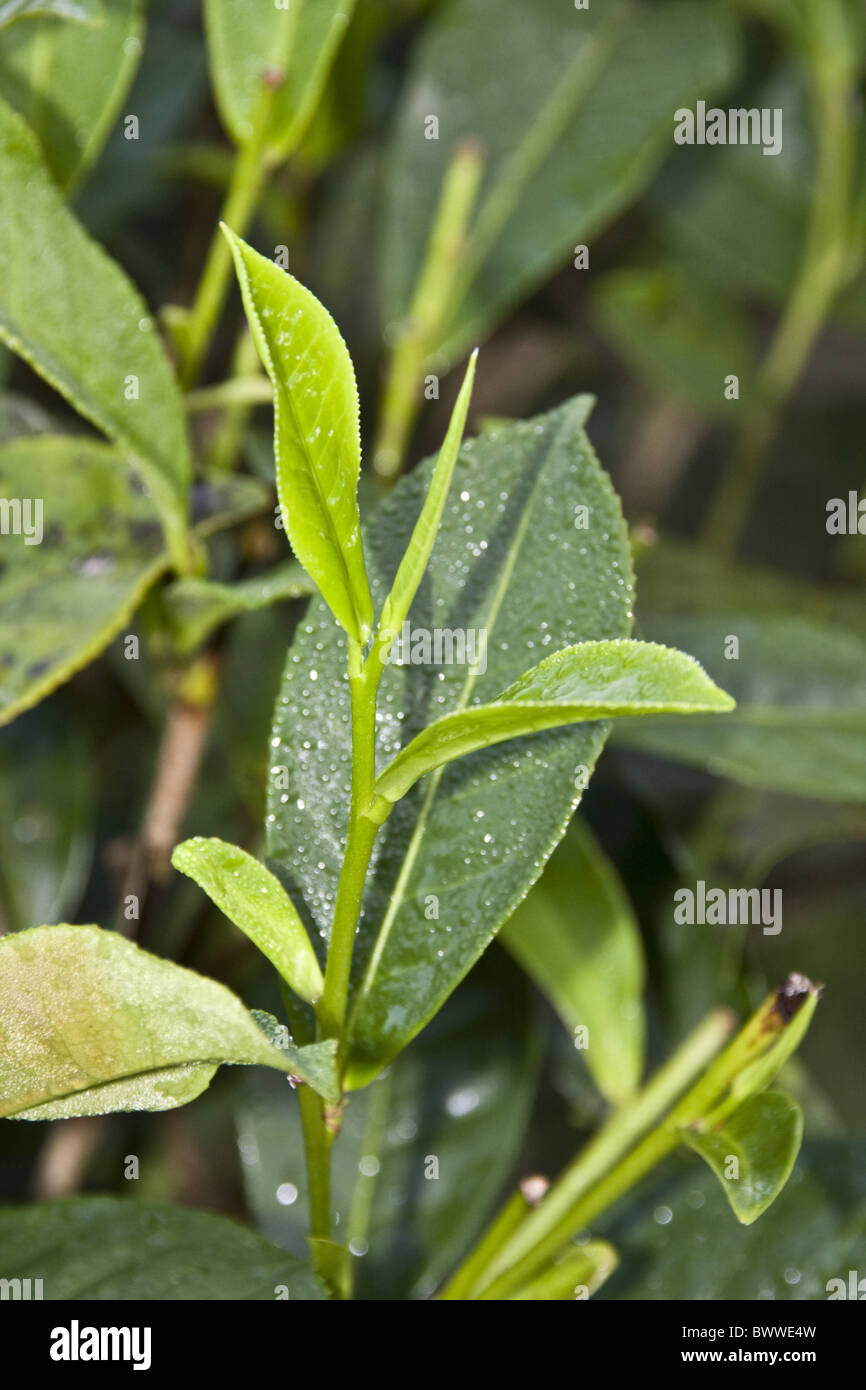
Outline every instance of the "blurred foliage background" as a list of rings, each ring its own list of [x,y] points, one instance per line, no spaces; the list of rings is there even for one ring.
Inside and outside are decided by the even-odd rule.
[[[848,1267],[850,1240],[864,1226],[862,937],[866,891],[866,538],[827,533],[827,501],[866,491],[866,305],[862,7],[793,0],[660,0],[631,4],[587,65],[566,0],[358,0],[311,123],[293,156],[270,173],[246,235],[266,255],[287,248],[291,270],[326,304],[346,337],[359,376],[366,457],[393,469],[395,432],[408,468],[439,446],[469,348],[482,345],[471,422],[536,415],[581,390],[598,397],[589,432],[632,526],[637,567],[636,633],[692,651],[740,705],[730,720],[634,726],[612,737],[579,813],[594,835],[569,834],[527,908],[571,923],[599,865],[614,878],[626,963],[589,966],[571,998],[551,1001],[497,944],[384,1082],[348,1107],[340,1192],[365,1250],[361,1295],[424,1294],[466,1248],[509,1176],[556,1170],[605,1111],[605,1079],[573,1044],[571,1026],[602,1000],[610,1036],[644,1021],[653,1065],[716,1003],[744,1011],[794,968],[826,984],[825,1001],[786,1084],[805,1105],[807,1144],[790,1185],[755,1230],[738,1228],[694,1159],[676,1158],[609,1221],[624,1262],[603,1297],[814,1297]],[[161,580],[99,657],[0,732],[0,918],[4,931],[59,921],[115,923],[131,882],[143,898],[137,939],[149,949],[227,982],[252,1006],[280,1009],[266,965],[191,884],[152,858],[141,887],[141,836],[170,712],[198,680],[215,696],[176,833],[216,834],[260,850],[270,719],[286,648],[304,601],[290,598],[251,610],[181,599]],[[78,217],[137,283],[170,341],[192,301],[235,158],[213,100],[200,6],[192,0],[148,0],[146,24],[135,0],[103,0],[109,24],[96,32],[53,19],[22,21],[0,34],[0,94],[30,121]],[[17,1201],[69,1191],[127,1191],[122,1157],[141,1156],[136,1193],[237,1215],[293,1249],[301,1248],[304,1168],[282,1079],[224,1071],[195,1106],[163,1115],[3,1127],[0,1198]],[[273,514],[270,406],[263,404],[192,412],[195,454],[258,481],[246,520],[207,541],[212,580],[256,579],[289,557]],[[783,109],[783,152],[771,159],[757,146],[685,148],[673,144],[673,110],[697,102]],[[783,931],[676,925],[672,893],[696,882],[783,889]],[[467,234],[445,247],[420,334],[409,313],[446,173],[455,156],[477,166],[480,186]],[[0,437],[81,432],[82,424],[25,364],[3,353]],[[252,373],[234,288],[204,364],[204,384]],[[416,418],[395,424],[381,404],[400,358],[441,379],[440,399],[417,398]],[[362,515],[369,516],[386,481],[369,466],[362,480]],[[438,1154],[444,1178],[418,1182],[419,1155]],[[381,1156],[370,1200],[357,1154]],[[593,0],[586,22],[603,26],[617,7]],[[126,635],[140,637],[139,660],[124,658]],[[724,656],[728,636],[739,637],[739,661]]]

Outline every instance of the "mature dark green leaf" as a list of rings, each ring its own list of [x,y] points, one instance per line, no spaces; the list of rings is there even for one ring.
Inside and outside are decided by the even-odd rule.
[[[170,564],[157,514],[119,449],[87,438],[43,435],[0,445],[0,507],[8,510],[7,534],[0,534],[0,724],[9,722],[95,658],[124,627],[148,588]],[[196,493],[197,530],[202,536],[260,509],[265,491],[250,479],[222,477]]]
[[[260,862],[239,847],[214,838],[197,837],[177,845],[172,856],[172,865],[195,881],[227,916],[244,932],[271,962],[294,991],[307,1002],[314,1003],[323,991],[323,979],[313,947],[291,899],[275,876]]]
[[[191,1301],[322,1300],[327,1296],[315,1275],[305,1264],[273,1246],[253,1232],[221,1216],[150,1201],[105,1196],[78,1198],[0,1210],[0,1278],[41,1278],[45,1300]]]
[[[280,601],[309,596],[313,591],[312,583],[299,564],[291,560],[273,567],[260,575],[230,584],[189,576],[176,580],[166,591],[165,598],[179,651],[190,652],[199,646],[219,627],[238,614],[258,610]]]
[[[735,64],[734,30],[720,8],[700,3],[666,3],[638,7],[597,5],[580,11],[558,0],[452,0],[422,35],[396,126],[390,162],[383,245],[384,316],[391,323],[406,315],[446,168],[459,142],[473,136],[486,150],[486,169],[479,213],[468,240],[465,274],[437,349],[451,362],[471,343],[482,340],[500,318],[546,276],[572,259],[574,246],[594,236],[638,194],[672,144],[674,110],[711,94],[731,79]],[[496,79],[481,81],[489,65],[490,43],[496,35]],[[439,119],[439,139],[425,138],[425,124],[431,116]]]
[[[598,1230],[614,1242],[620,1253],[620,1266],[600,1295],[604,1299],[726,1300],[824,1300],[834,1291],[829,1281],[840,1278],[847,1288],[849,1270],[862,1267],[862,1251],[866,1233],[866,1146],[861,1142],[823,1141],[805,1145],[784,1192],[756,1225],[745,1228],[733,1220],[714,1176],[695,1167],[693,1160],[643,1184],[629,1201],[598,1224]]]
[[[731,402],[725,398],[726,377],[736,374],[745,393],[754,377],[754,362],[746,316],[722,294],[708,288],[704,282],[683,274],[680,269],[665,265],[650,269],[619,269],[604,274],[594,283],[594,303],[600,323],[628,364],[649,380],[654,388],[671,395],[702,414],[730,419]]]
[[[91,926],[38,927],[0,939],[0,1115],[22,1119],[50,1119],[123,1110],[166,1110],[188,1102],[205,1089],[220,1063],[257,1064],[304,1076],[302,1052],[291,1047],[276,1050],[238,999],[222,985],[141,950],[121,935]]]
[[[55,17],[77,22],[83,25],[97,25],[104,19],[103,0],[3,0],[0,4],[0,28],[5,27],[20,19],[30,17]]]
[[[494,697],[546,653],[582,640],[627,635],[631,619],[631,566],[619,505],[582,429],[592,402],[579,397],[546,416],[488,433],[463,447],[429,568],[409,614],[412,629],[486,635],[486,671],[473,673],[464,665],[387,665],[380,689],[378,744],[380,765],[438,715]],[[561,835],[601,748],[607,727],[595,724],[572,730],[549,731],[520,743],[486,750],[444,770],[396,806],[376,844],[355,957],[352,1085],[371,1078],[433,1015],[528,890]],[[329,930],[343,847],[351,763],[345,649],[324,604],[316,602],[296,632],[275,714],[268,826],[269,850],[294,898],[319,929]],[[377,603],[386,596],[415,525],[433,468],[432,460],[399,485],[373,522],[366,547]]]
[[[314,113],[338,47],[351,17],[356,0],[298,0],[278,5],[273,0],[252,6],[244,0],[206,0],[205,11],[213,87],[223,122],[237,144],[246,145],[254,137],[259,120],[265,120],[266,146],[276,157],[284,157],[297,145]]]
[[[91,740],[73,710],[66,707],[32,712],[15,730],[0,733],[0,801],[9,811],[0,820],[0,931],[20,930],[36,922],[54,922],[75,914],[91,866],[96,776]]]
[[[374,792],[391,803],[401,798],[421,776],[458,758],[511,739],[571,724],[623,717],[677,713],[729,712],[734,702],[711,681],[692,658],[666,647],[624,639],[610,641],[586,642],[554,653],[529,671],[490,704],[460,709],[433,722],[405,747],[378,778]]]
[[[747,608],[696,615],[642,613],[641,629],[644,636],[680,646],[695,654],[713,678],[736,697],[737,710],[724,720],[655,720],[616,727],[619,743],[696,765],[747,784],[819,798],[859,801],[866,799],[866,642],[858,635],[817,622],[780,613],[752,615]],[[732,637],[740,643],[736,660],[725,657]]]
[[[0,94],[23,116],[39,138],[46,162],[57,182],[64,188],[78,182],[100,153],[133,80],[143,48],[143,20],[141,0],[106,0],[103,21],[94,27],[53,21],[47,24],[18,26],[0,46]]]
[[[687,1130],[682,1131],[682,1140],[705,1160],[720,1182],[730,1205],[741,1224],[750,1225],[771,1205],[788,1181],[802,1142],[803,1118],[799,1104],[781,1092],[764,1092],[749,1097],[727,1119],[721,1127],[705,1131]]]
[[[352,1247],[357,1294],[362,1298],[387,1299],[428,1296],[471,1246],[509,1174],[525,1135],[536,1081],[538,1050],[523,982],[504,960],[490,960],[478,969],[425,1032],[371,1088],[350,1098],[333,1151],[333,1206],[341,1214],[337,1232]],[[246,1074],[238,1130],[248,1201],[265,1236],[302,1254],[307,1223],[307,1182],[298,1112],[278,1080],[259,1072]]]
[[[274,444],[278,491],[284,525],[295,554],[314,581],[340,623],[355,640],[365,642],[372,626],[373,614],[363,555],[357,497],[361,452],[358,393],[351,359],[338,328],[324,306],[301,284],[224,227],[232,250],[247,315],[257,348],[274,387]]]
[[[586,1028],[588,1037],[575,1037],[575,1046],[584,1049],[588,1068],[604,1096],[613,1103],[623,1103],[637,1090],[643,1070],[645,1029],[643,1001],[644,961],[639,929],[629,899],[612,863],[608,860],[582,819],[577,817],[554,852],[539,883],[501,930],[502,942],[544,992],[570,1032]]]
[[[0,337],[91,421],[132,454],[150,489],[173,544],[180,544],[190,465],[181,395],[143,301],[122,270],[89,237],[65,205],[42,160],[37,141],[21,118],[0,100]]]

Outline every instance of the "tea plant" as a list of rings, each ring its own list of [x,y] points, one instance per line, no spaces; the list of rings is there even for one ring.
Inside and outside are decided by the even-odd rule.
[[[823,323],[862,268],[862,209],[844,117],[856,94],[858,22],[845,4],[742,4],[773,24],[811,97],[820,171],[796,284],[763,365],[753,363],[737,309],[684,264],[640,262],[603,271],[592,291],[598,323],[640,371],[721,421],[724,380],[755,379],[700,547],[657,546],[645,527],[631,532],[587,434],[595,400],[583,393],[525,421],[485,417],[467,439],[479,349],[512,308],[641,195],[662,159],[676,108],[740,79],[735,7],[678,0],[575,13],[559,3],[502,4],[509,33],[501,84],[473,88],[490,36],[462,0],[423,24],[415,75],[390,137],[388,195],[381,210],[383,321],[391,325],[377,433],[362,464],[362,414],[353,361],[334,318],[290,270],[286,243],[263,256],[246,239],[257,217],[282,228],[300,221],[298,185],[343,149],[351,123],[339,64],[362,66],[390,19],[373,1],[305,0],[285,8],[206,0],[212,94],[234,154],[186,148],[182,157],[225,185],[223,207],[188,308],[165,303],[155,319],[122,267],[90,236],[72,203],[118,117],[142,47],[137,3],[0,3],[0,339],[104,439],[8,393],[25,426],[3,424],[0,721],[13,722],[109,650],[125,692],[162,728],[138,839],[120,856],[118,920],[102,927],[57,921],[73,894],[18,892],[0,842],[0,1117],[36,1121],[175,1110],[203,1096],[222,1064],[253,1068],[234,1092],[250,1210],[269,1240],[225,1219],[161,1203],[163,1177],[151,1170],[144,1198],[83,1197],[0,1210],[0,1275],[51,1246],[51,1297],[107,1282],[124,1297],[345,1299],[372,1296],[551,1301],[593,1296],[620,1261],[613,1220],[636,1220],[650,1174],[676,1150],[705,1160],[742,1227],[761,1218],[787,1183],[802,1142],[805,1080],[791,1060],[813,1017],[822,987],[789,972],[738,1028],[731,1006],[759,996],[731,985],[733,947],[702,941],[664,982],[678,1004],[670,1056],[648,1067],[644,955],[628,894],[578,809],[607,739],[777,792],[862,801],[862,651],[855,624],[822,623],[828,598],[728,567],[772,440]],[[554,1180],[514,1176],[514,1155],[527,1127],[540,1043],[527,1009],[525,974],[546,999],[586,1063],[571,1099],[589,1137]],[[172,869],[193,915],[204,894],[273,968],[253,984],[268,1010],[247,1008],[248,981],[188,967],[160,888]],[[283,660],[285,600],[301,605],[279,681],[268,746],[263,826],[234,844],[235,764],[258,766],[268,670]],[[425,381],[458,364],[464,373],[438,453],[402,476]],[[88,759],[68,729],[27,747],[20,785],[59,742],[58,815],[75,814]],[[453,104],[472,91],[473,121],[440,143],[437,124],[418,175],[419,102],[431,89]],[[724,866],[732,816],[720,798],[677,862]],[[276,619],[228,677],[217,632],[232,618],[263,611]],[[236,701],[216,763],[193,798],[222,685]],[[219,332],[234,272],[247,322],[225,354]],[[273,559],[273,529],[289,542],[281,563],[235,578],[244,545]],[[702,209],[672,198],[662,211],[686,240]],[[256,406],[273,406],[273,454],[250,425]],[[379,1224],[387,1230],[375,1281],[364,1270]],[[132,940],[149,899],[154,954]],[[227,380],[198,384],[219,355],[231,357]],[[421,1213],[405,1240],[393,1224],[404,1210]],[[383,1196],[372,1187],[383,1161],[391,1165]],[[125,1278],[104,1274],[107,1247]],[[797,1098],[773,1086],[782,1067]],[[648,596],[634,637],[635,596]],[[296,186],[276,177],[291,158]],[[737,659],[719,665],[733,633]]]

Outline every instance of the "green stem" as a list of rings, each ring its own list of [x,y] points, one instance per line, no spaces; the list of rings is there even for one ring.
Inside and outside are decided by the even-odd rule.
[[[515,1232],[527,1216],[531,1208],[522,1192],[518,1191],[509,1199],[484,1236],[439,1296],[441,1301],[463,1301],[472,1299],[483,1284],[484,1276],[505,1243]]]
[[[352,717],[352,784],[346,845],[337,893],[327,959],[324,990],[316,1009],[323,1038],[336,1037],[345,1045],[343,1035],[347,1006],[352,954],[369,862],[379,824],[366,814],[370,807],[375,777],[375,686],[363,664],[360,644],[349,637],[349,675]]]
[[[754,502],[770,447],[779,428],[782,411],[796,386],[834,302],[852,270],[849,220],[855,149],[853,121],[851,117],[852,84],[846,59],[825,63],[813,57],[811,75],[818,142],[818,166],[803,259],[797,280],[757,380],[757,404],[746,416],[729,467],[721,483],[705,529],[705,541],[719,556],[730,557],[735,551]]]
[[[188,392],[197,380],[225,299],[232,269],[231,250],[218,225],[213,236],[205,265],[188,319],[184,359],[180,375],[182,385]],[[265,100],[252,138],[239,152],[234,163],[231,179],[220,217],[234,232],[243,235],[250,221],[270,167],[265,142],[270,101]]]
[[[602,1184],[646,1130],[659,1123],[674,1102],[716,1054],[732,1030],[733,1018],[726,1009],[712,1012],[660,1070],[635,1100],[617,1112],[565,1171],[538,1206],[504,1245],[486,1272],[487,1289],[478,1297],[502,1297],[505,1286],[510,1293],[529,1281],[552,1256],[557,1254],[584,1222],[580,1204],[586,1193]]]
[[[270,403],[273,399],[273,387],[269,379],[262,374],[236,376],[227,381],[192,391],[185,397],[185,409],[191,414],[223,408],[232,409],[236,407]]]
[[[331,1235],[330,1194],[330,1154],[331,1136],[325,1124],[323,1100],[308,1085],[302,1084],[298,1089],[298,1094],[307,1166],[311,1231],[312,1236],[323,1239],[329,1239]]]
[[[425,361],[436,348],[451,309],[452,293],[466,248],[467,229],[478,192],[483,166],[482,150],[476,141],[470,140],[459,145],[446,172],[434,222],[407,317],[394,345],[381,407],[378,435],[374,450],[374,468],[379,477],[390,481],[399,473],[419,403],[419,390]]]

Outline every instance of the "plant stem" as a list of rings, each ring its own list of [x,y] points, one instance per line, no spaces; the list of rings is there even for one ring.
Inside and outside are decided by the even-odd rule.
[[[726,1009],[714,1010],[658,1072],[637,1098],[617,1112],[563,1173],[540,1204],[505,1243],[486,1272],[487,1289],[476,1297],[501,1297],[528,1282],[552,1256],[558,1253],[585,1221],[580,1200],[597,1184],[602,1185],[606,1179],[646,1130],[659,1122],[680,1094],[699,1076],[732,1031],[734,1019]]]
[[[225,299],[232,268],[231,250],[218,225],[214,233],[203,272],[199,282],[187,325],[185,352],[180,377],[183,388],[188,392],[197,380]],[[270,101],[264,98],[253,136],[240,150],[235,160],[220,219],[239,235],[243,235],[251,218],[270,167],[265,141]]]
[[[730,557],[735,551],[752,507],[770,446],[777,433],[784,408],[801,375],[834,302],[852,270],[849,226],[855,146],[852,114],[852,80],[847,56],[824,61],[813,55],[810,73],[818,141],[818,166],[802,264],[790,298],[757,379],[757,404],[746,416],[730,464],[717,493],[704,533],[707,545],[722,557]]]
[[[406,320],[402,325],[392,352],[381,408],[378,435],[374,450],[374,468],[380,479],[391,480],[400,472],[408,440],[418,409],[418,394],[425,361],[436,348],[451,308],[452,292],[465,251],[468,225],[477,196],[483,167],[482,149],[476,141],[470,140],[459,145],[445,174],[436,215]]]
[[[323,1038],[338,1037],[344,1046],[344,1031],[354,941],[361,910],[364,884],[378,824],[365,814],[370,805],[375,777],[375,685],[363,663],[360,644],[349,637],[349,676],[352,716],[352,785],[345,853],[338,887],[328,952],[324,991],[316,1009]]]
[[[311,1236],[330,1240],[331,1232],[330,1199],[330,1153],[331,1135],[325,1124],[323,1100],[308,1085],[302,1084],[298,1089],[298,1094],[306,1157],[308,1178]]]
[[[267,404],[273,400],[273,387],[269,379],[262,374],[249,375],[245,374],[217,384],[197,389],[188,394],[185,399],[185,409],[191,414],[221,408],[234,409],[240,406]]]

